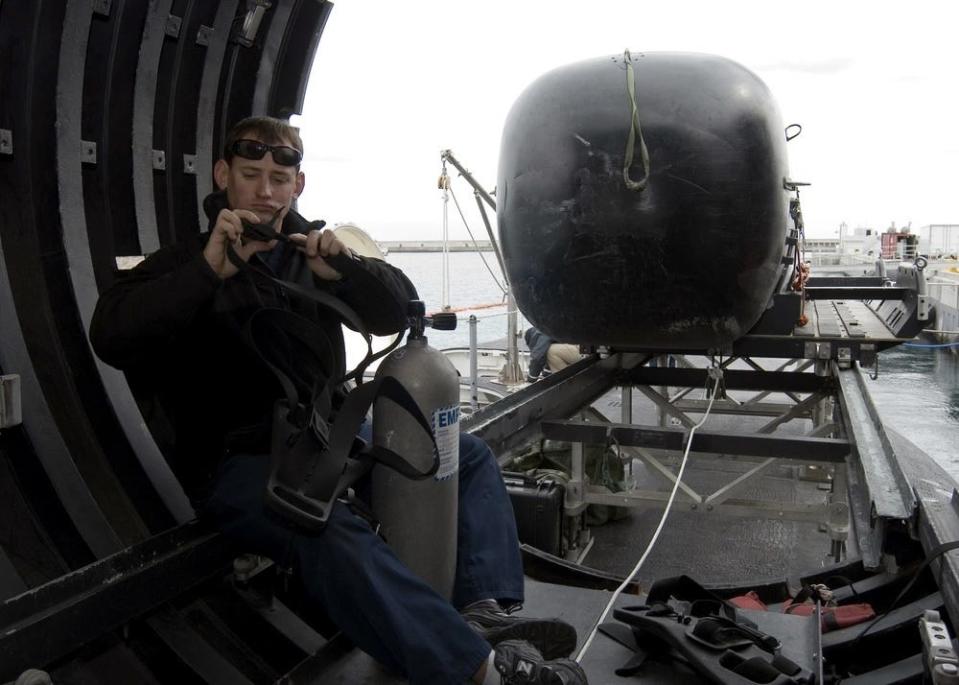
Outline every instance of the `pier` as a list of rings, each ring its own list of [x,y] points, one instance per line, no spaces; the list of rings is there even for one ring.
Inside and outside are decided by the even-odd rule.
[[[444,252],[444,240],[406,240],[404,241],[378,241],[378,246],[385,252],[399,253],[408,252]],[[454,241],[447,241],[448,249],[451,252],[493,251],[491,241],[483,240],[474,242],[470,240],[458,240]]]

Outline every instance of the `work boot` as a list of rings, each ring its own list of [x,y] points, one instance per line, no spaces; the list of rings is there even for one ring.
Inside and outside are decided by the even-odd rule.
[[[534,646],[521,640],[508,640],[500,643],[494,648],[494,667],[499,674],[504,685],[587,685],[588,681],[585,673],[575,661],[567,659],[546,660]]]
[[[559,619],[527,618],[511,615],[502,610],[494,599],[477,601],[463,609],[461,614],[470,626],[482,637],[494,647],[505,640],[522,640],[534,646],[545,659],[550,660],[569,656],[576,647],[577,637],[575,628],[568,623]]]

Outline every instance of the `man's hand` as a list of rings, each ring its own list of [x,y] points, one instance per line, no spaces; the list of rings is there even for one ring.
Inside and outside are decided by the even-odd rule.
[[[311,231],[307,234],[290,234],[290,241],[296,245],[307,257],[307,263],[314,274],[321,279],[329,281],[336,281],[342,279],[342,274],[329,265],[324,258],[344,254],[351,256],[352,252],[338,239],[333,231],[329,229]]]
[[[227,257],[227,245],[232,245],[234,250],[244,262],[248,261],[253,254],[271,249],[277,244],[275,240],[267,242],[259,241],[248,241],[245,245],[241,239],[243,228],[241,220],[245,219],[256,223],[260,223],[259,217],[251,211],[239,209],[235,210],[224,209],[220,212],[203,253],[204,257],[210,266],[221,279],[229,278],[238,273],[238,269]]]

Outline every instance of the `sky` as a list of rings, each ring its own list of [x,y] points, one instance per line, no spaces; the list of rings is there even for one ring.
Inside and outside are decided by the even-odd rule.
[[[836,237],[839,226],[884,228],[959,222],[959,49],[956,45],[959,4],[948,1],[876,2],[808,0],[802,3],[714,1],[568,0],[409,0],[337,0],[318,47],[302,116],[294,118],[304,136],[307,185],[298,207],[307,217],[357,224],[378,240],[439,239],[443,238],[443,196],[437,188],[441,150],[449,148],[488,190],[494,189],[502,127],[510,107],[526,86],[551,69],[570,63],[624,52],[679,51],[720,54],[752,70],[771,88],[785,124],[800,123],[804,132],[788,145],[790,178],[813,184],[801,191],[807,237]],[[477,238],[486,237],[470,189],[453,171],[453,189]],[[449,236],[455,240],[468,237],[453,202],[449,204]]]

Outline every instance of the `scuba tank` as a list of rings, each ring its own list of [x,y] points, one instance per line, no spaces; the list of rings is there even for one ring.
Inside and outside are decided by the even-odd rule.
[[[372,500],[374,516],[380,521],[382,534],[399,559],[442,596],[451,598],[456,567],[459,445],[459,389],[458,374],[450,361],[439,351],[429,346],[423,331],[427,325],[449,331],[456,327],[456,314],[442,313],[426,318],[424,303],[414,299],[409,306],[410,329],[406,345],[392,352],[379,366],[375,378],[394,377],[405,387],[432,428],[436,445],[420,430],[409,414],[392,401],[379,400],[374,404],[372,432],[374,445],[406,456],[412,463],[425,466],[438,454],[440,467],[431,478],[414,481],[378,464],[372,471]]]

